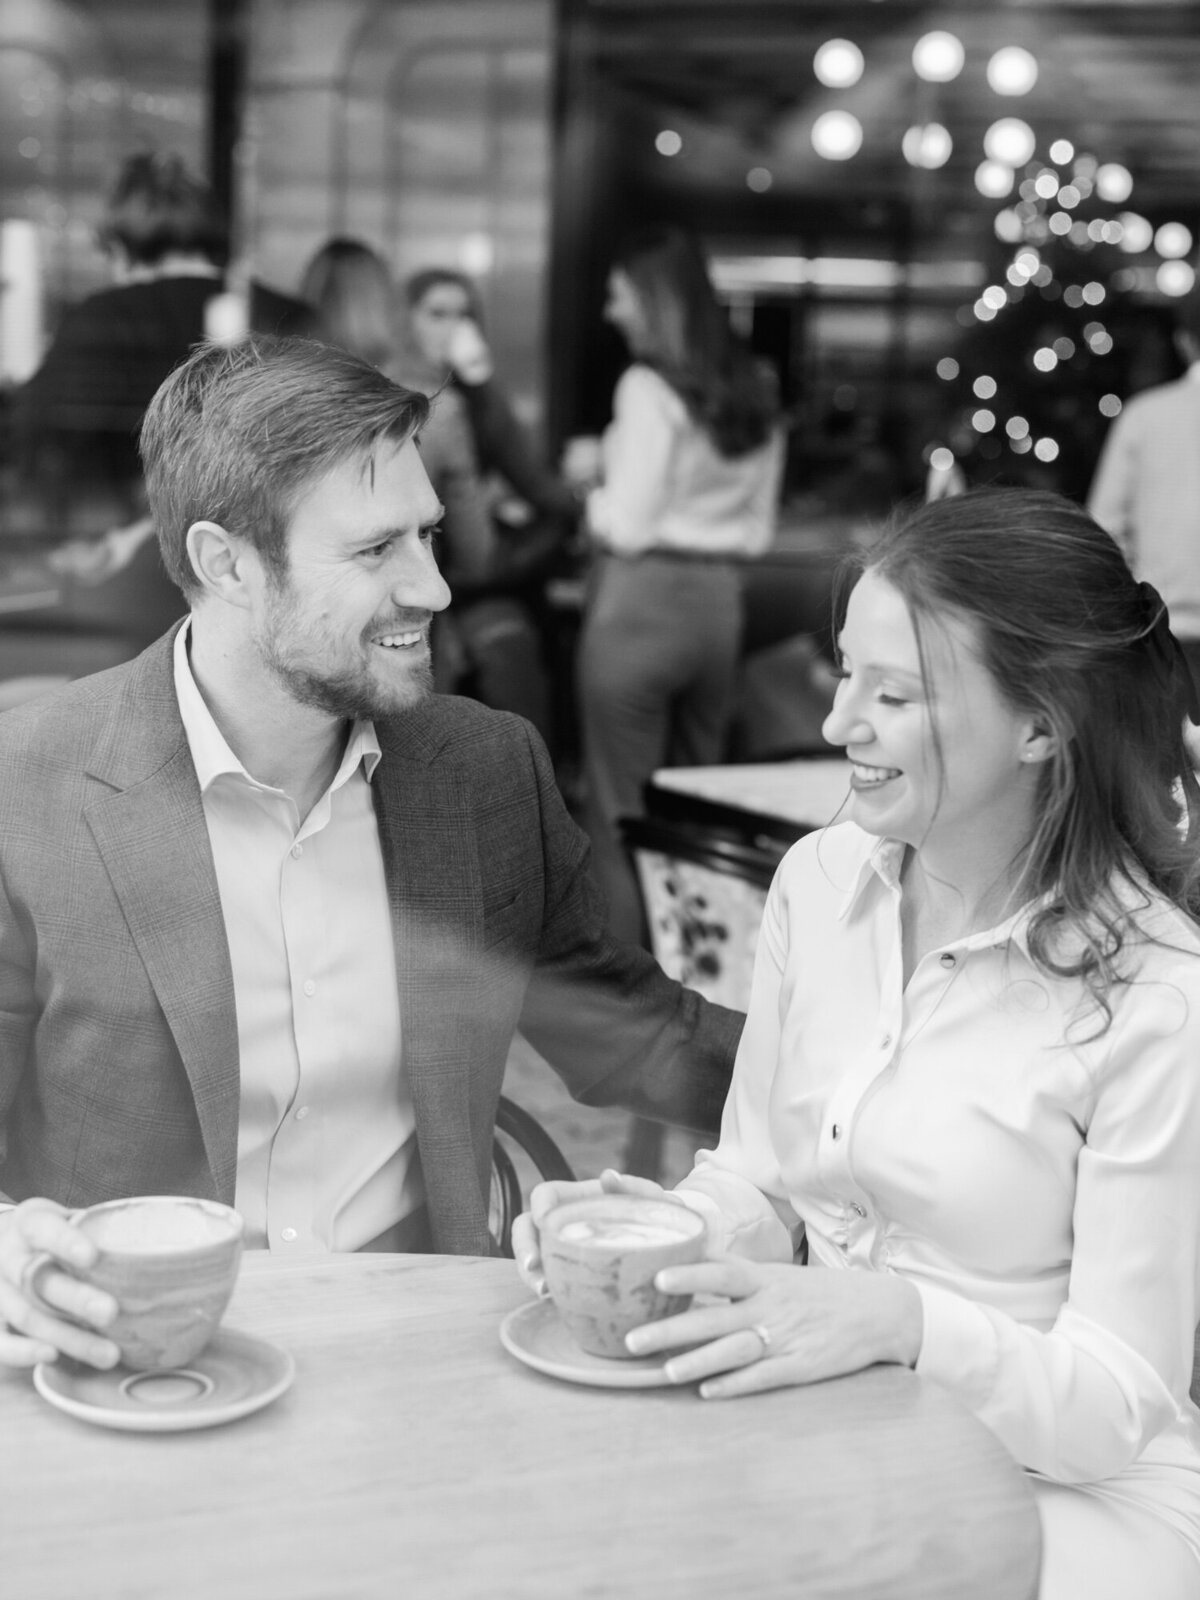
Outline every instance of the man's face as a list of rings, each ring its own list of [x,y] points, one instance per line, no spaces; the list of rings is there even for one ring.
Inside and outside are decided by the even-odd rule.
[[[296,702],[339,718],[385,717],[417,704],[431,690],[430,629],[432,614],[447,607],[451,594],[436,565],[431,548],[432,531],[443,512],[412,441],[400,446],[383,442],[370,459],[354,458],[336,467],[300,494],[288,530],[288,569],[281,580],[272,577],[264,584],[253,621],[254,641],[263,665]]]
[[[459,323],[472,315],[470,297],[462,285],[448,281],[435,284],[410,309],[411,327],[417,346],[428,361],[441,366],[449,366],[451,342]]]

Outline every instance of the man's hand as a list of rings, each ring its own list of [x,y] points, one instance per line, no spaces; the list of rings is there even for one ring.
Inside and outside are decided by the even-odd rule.
[[[530,1197],[530,1209],[515,1220],[512,1230],[512,1247],[521,1279],[540,1297],[545,1297],[547,1292],[540,1255],[540,1226],[547,1215],[560,1204],[608,1193],[634,1195],[670,1200],[676,1197],[652,1180],[622,1174],[607,1168],[598,1179],[570,1182],[541,1183],[534,1188]]]
[[[72,1276],[70,1268],[86,1269],[96,1259],[96,1246],[72,1224],[65,1209],[48,1200],[33,1199],[0,1216],[0,1366],[29,1367],[64,1354],[99,1368],[112,1368],[119,1359],[118,1347],[101,1334],[117,1314],[118,1306],[112,1296]]]

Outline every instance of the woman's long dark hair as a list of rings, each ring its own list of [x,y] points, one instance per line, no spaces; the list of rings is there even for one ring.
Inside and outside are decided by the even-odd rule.
[[[1046,897],[1032,917],[1027,943],[1036,963],[1051,974],[1083,978],[1108,1017],[1107,991],[1122,980],[1119,955],[1137,920],[1146,880],[1189,917],[1200,918],[1200,792],[1182,733],[1191,693],[1183,656],[1169,634],[1163,603],[1147,585],[1136,582],[1115,542],[1079,506],[1055,494],[1020,490],[982,490],[929,504],[899,518],[859,562],[903,594],[918,631],[947,612],[969,620],[976,628],[985,665],[1008,702],[1053,736],[1053,753],[1040,769],[1035,830],[1016,866],[1022,900]]]
[[[733,458],[764,444],[778,414],[778,399],[770,374],[731,329],[726,313],[716,300],[703,256],[694,240],[681,230],[666,227],[647,230],[631,238],[612,263],[629,278],[643,315],[647,345],[636,353],[677,391],[695,422],[708,434],[721,455]]]

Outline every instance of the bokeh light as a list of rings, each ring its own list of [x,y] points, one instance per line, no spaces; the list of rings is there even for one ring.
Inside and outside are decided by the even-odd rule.
[[[937,363],[936,370],[938,377],[946,381],[952,381],[959,376],[960,368],[958,361],[952,357],[943,357]]]
[[[1120,414],[1123,407],[1121,399],[1114,393],[1107,393],[1100,398],[1098,405],[1098,409],[1104,417],[1113,418]]]
[[[949,131],[940,123],[932,122],[927,124],[910,126],[902,138],[902,153],[911,166],[932,170],[939,168],[947,162],[952,152],[953,142]]]
[[[1172,259],[1186,257],[1191,251],[1193,244],[1193,237],[1191,232],[1184,224],[1172,221],[1162,224],[1154,233],[1154,245],[1159,254],[1165,258]]]
[[[1002,118],[991,124],[984,134],[984,153],[993,160],[1003,162],[1014,168],[1021,166],[1030,160],[1036,147],[1036,138],[1030,126],[1019,118]]]
[[[964,48],[960,40],[949,32],[938,30],[926,34],[917,41],[912,54],[913,67],[919,77],[928,82],[950,82],[961,72],[965,58]]]
[[[1111,203],[1120,203],[1128,199],[1133,190],[1133,179],[1128,169],[1118,163],[1105,163],[1098,168],[1095,175],[1096,188],[1101,198]]]
[[[682,149],[683,139],[677,131],[670,129],[664,129],[659,132],[655,139],[655,146],[659,154],[669,158],[679,154]]]
[[[760,166],[750,169],[746,177],[747,186],[756,193],[765,193],[773,186],[773,176],[769,169]]]
[[[1033,88],[1038,76],[1038,64],[1035,57],[1027,50],[1018,46],[1008,46],[997,50],[988,61],[986,73],[988,83],[996,94],[1015,96],[1026,94]]]
[[[1123,230],[1123,236],[1119,242],[1120,248],[1127,253],[1140,254],[1149,249],[1153,241],[1154,231],[1150,221],[1139,214],[1131,212],[1122,212],[1118,220]]]
[[[1052,372],[1058,364],[1058,356],[1050,346],[1042,346],[1033,353],[1032,360],[1034,367],[1041,372]]]
[[[818,155],[829,160],[844,160],[852,158],[862,146],[863,132],[860,122],[850,113],[843,110],[831,110],[818,116],[814,122],[811,134],[812,145]]]
[[[1034,446],[1034,454],[1040,461],[1048,463],[1054,461],[1059,455],[1059,444],[1052,438],[1047,436],[1038,439]]]
[[[1195,271],[1189,263],[1179,260],[1166,260],[1158,267],[1155,276],[1157,286],[1161,293],[1173,297],[1180,297],[1190,293],[1195,283]]]
[[[1074,146],[1069,140],[1060,138],[1054,141],[1049,148],[1050,159],[1061,166],[1065,166],[1073,159],[1075,152]]]
[[[822,44],[815,53],[813,64],[814,73],[820,82],[828,87],[843,88],[852,86],[862,77],[864,66],[863,54],[859,47],[850,41],[838,38],[829,40]]]
[[[988,375],[982,375],[974,381],[972,386],[974,395],[981,400],[987,400],[995,397],[997,386],[995,379]]]
[[[929,464],[936,472],[948,472],[954,467],[955,459],[953,452],[945,446],[938,446],[931,451],[929,458]]]
[[[974,412],[971,419],[971,425],[976,432],[984,433],[992,431],[996,424],[996,419],[994,414],[990,409],[982,408]]]
[[[1005,423],[1005,431],[1010,439],[1021,439],[1027,437],[1030,431],[1030,425],[1025,417],[1018,415],[1014,415]]]
[[[980,194],[987,198],[1000,199],[1005,197],[1011,192],[1014,181],[1014,174],[1011,168],[1004,163],[988,159],[982,162],[977,166],[974,177],[975,185]]]

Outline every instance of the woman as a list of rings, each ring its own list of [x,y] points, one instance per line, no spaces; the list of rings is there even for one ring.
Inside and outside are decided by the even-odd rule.
[[[444,373],[424,358],[404,327],[389,266],[371,246],[355,238],[335,236],[322,245],[308,262],[301,280],[301,291],[318,316],[317,336],[370,362],[397,382],[436,398],[420,439],[422,459],[444,509],[439,544],[439,562],[452,590],[482,579],[493,559],[493,540],[477,461],[463,404],[454,393],[443,393]],[[443,664],[453,649],[443,620],[435,632],[435,668],[439,687],[446,687],[452,675]]]
[[[413,274],[403,286],[412,341],[429,368],[461,398],[484,483],[495,533],[495,559],[484,580],[459,593],[456,613],[470,692],[493,707],[513,711],[531,721],[551,746],[555,745],[550,684],[546,668],[544,584],[575,527],[579,503],[570,485],[545,465],[496,374],[482,326],[482,310],[476,286],[467,276],[451,268],[430,267]]]
[[[711,1261],[662,1276],[671,1291],[708,1291],[730,1299],[635,1331],[628,1343],[642,1353],[702,1341],[670,1361],[669,1374],[713,1398],[820,1379],[882,1361],[903,1362],[949,1389],[990,1426],[1032,1476],[1044,1529],[1043,1600],[1183,1600],[1200,1592],[1200,1413],[1188,1398],[1200,1278],[1200,796],[1184,749],[1183,710],[1200,719],[1185,665],[1156,591],[1134,581],[1115,544],[1081,509],[1049,493],[985,491],[926,505],[881,538],[851,590],[839,639],[841,679],[825,732],[854,762],[846,821],[800,841],[781,864],[765,912],[750,1008],[716,1150],[702,1153],[677,1196],[709,1219]],[[801,1242],[820,1271],[794,1269]]]
[[[773,537],[783,453],[773,381],[733,333],[714,296],[701,253],[687,234],[658,228],[635,238],[611,268],[605,316],[623,334],[634,360],[616,385],[613,420],[603,437],[601,482],[587,495],[587,519],[597,551],[579,651],[578,680],[588,815],[596,875],[608,897],[611,928],[624,941],[642,941],[645,931],[638,887],[618,834],[621,817],[641,814],[643,785],[658,766],[709,764],[720,759],[730,718],[742,623],[738,561],[762,553]]]

